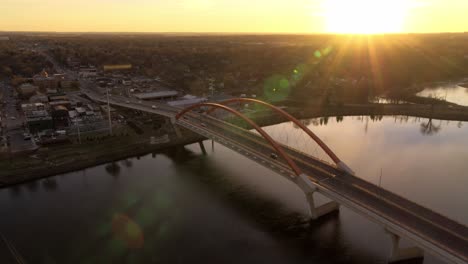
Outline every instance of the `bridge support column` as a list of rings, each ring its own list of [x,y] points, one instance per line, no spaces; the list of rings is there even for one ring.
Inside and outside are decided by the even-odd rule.
[[[203,143],[203,141],[200,141],[198,142],[201,150],[204,155],[208,154],[207,153],[205,147]]]
[[[170,120],[170,122],[178,138],[181,138],[182,136],[182,134],[180,130],[178,124],[177,126],[175,117],[171,117]]]
[[[402,261],[406,260],[417,259],[423,259],[424,257],[424,253],[421,249],[416,247],[404,248],[400,248],[400,236],[397,235],[387,230],[387,233],[391,236],[392,242],[391,256],[389,257],[388,262],[389,263],[393,263]]]
[[[316,186],[311,182],[304,173],[296,178],[296,183],[302,190],[305,194],[308,203],[311,216],[313,220],[317,219],[332,212],[339,210],[339,204],[334,201],[329,202],[323,205],[316,207],[314,199],[314,193],[318,190]]]

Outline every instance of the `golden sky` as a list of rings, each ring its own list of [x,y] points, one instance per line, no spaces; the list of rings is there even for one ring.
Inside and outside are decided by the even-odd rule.
[[[328,32],[349,33],[414,32],[459,32],[468,31],[468,0],[26,0],[25,0],[0,0],[0,30],[9,31],[56,31],[105,32],[250,32],[293,33],[324,33]]]

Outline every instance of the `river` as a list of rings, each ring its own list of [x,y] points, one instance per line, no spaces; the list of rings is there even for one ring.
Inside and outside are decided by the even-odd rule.
[[[446,84],[441,86],[431,87],[427,88],[417,94],[419,96],[424,97],[435,98],[443,100],[463,106],[468,106],[468,88],[465,88],[468,84],[463,84],[463,86],[455,84]]]
[[[342,206],[339,214],[331,215],[308,225],[304,218],[307,213],[305,198],[298,188],[279,176],[220,145],[205,141],[207,154],[203,156],[197,144],[118,162],[114,166],[104,165],[0,190],[0,231],[11,243],[28,263],[278,263],[384,263],[389,253],[391,242],[381,227]],[[466,187],[468,183],[466,158],[468,154],[468,123],[432,120],[409,117],[338,117],[307,120],[303,121],[315,132],[361,177],[437,211],[466,225],[468,221]],[[301,140],[295,141],[290,137],[299,138],[300,131],[289,122],[264,128],[273,134],[288,135],[288,143],[302,145]],[[443,263],[437,258],[427,255],[425,263]]]

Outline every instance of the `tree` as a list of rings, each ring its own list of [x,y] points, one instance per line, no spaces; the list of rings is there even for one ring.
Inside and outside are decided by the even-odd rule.
[[[438,133],[441,129],[441,125],[434,125],[433,122],[432,118],[430,118],[427,123],[422,123],[420,127],[420,130],[423,135],[433,135]]]

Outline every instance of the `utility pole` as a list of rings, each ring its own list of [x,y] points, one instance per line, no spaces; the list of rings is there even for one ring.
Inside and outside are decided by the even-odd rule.
[[[382,167],[381,170],[379,180],[379,188],[381,188],[382,174],[382,169],[383,171]],[[380,197],[381,195],[381,190],[380,192]]]
[[[110,110],[109,93],[109,89],[106,89],[107,95],[107,108],[108,112],[109,128],[109,132],[111,136],[113,135],[112,126],[111,115]]]
[[[83,143],[81,141],[80,127],[77,123],[78,136],[79,144]]]

